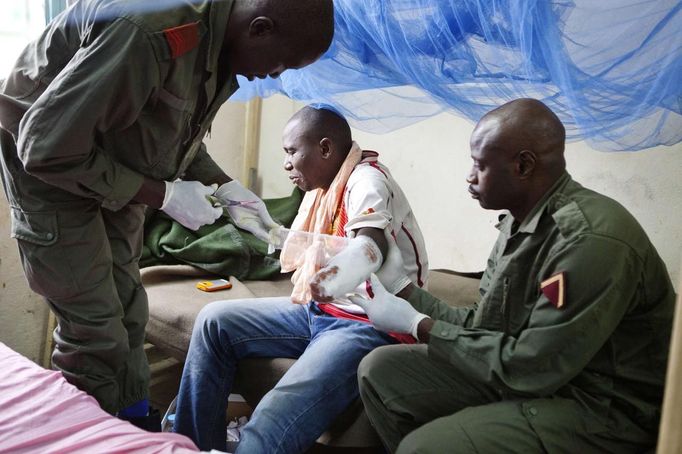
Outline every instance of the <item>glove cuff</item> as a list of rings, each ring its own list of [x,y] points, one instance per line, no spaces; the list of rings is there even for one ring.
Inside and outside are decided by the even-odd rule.
[[[233,191],[235,187],[240,188],[244,187],[239,181],[235,179],[230,181],[219,186],[216,190],[214,194],[217,198],[225,197]]]
[[[398,280],[393,282],[388,284],[389,285],[384,284],[385,287],[391,294],[395,295],[397,294],[410,284],[412,283],[409,277],[403,276]]]
[[[166,209],[168,204],[172,197],[173,193],[173,188],[174,186],[172,182],[164,181],[165,185],[165,192],[163,201],[160,210],[164,210]]]
[[[410,330],[411,335],[418,341],[419,341],[418,335],[418,331],[417,333],[419,323],[424,319],[429,317],[428,315],[421,313],[417,313],[413,318]]]

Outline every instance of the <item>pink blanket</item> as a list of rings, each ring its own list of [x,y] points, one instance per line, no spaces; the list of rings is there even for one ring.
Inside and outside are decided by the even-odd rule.
[[[0,453],[88,453],[150,453],[179,454],[200,452],[194,443],[184,436],[170,433],[149,433],[104,412],[93,398],[66,382],[61,373],[44,369],[0,343]]]

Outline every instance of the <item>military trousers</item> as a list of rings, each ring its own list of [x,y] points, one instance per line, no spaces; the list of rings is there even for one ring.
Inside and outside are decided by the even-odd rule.
[[[459,453],[608,453],[642,453],[648,446],[637,441],[645,441],[641,433],[620,434],[617,428],[592,423],[576,401],[559,397],[539,399],[504,399],[499,391],[490,386],[465,380],[456,368],[441,359],[430,357],[426,345],[394,345],[379,348],[369,353],[361,362],[358,371],[360,394],[369,418],[389,452],[426,454]]]
[[[96,200],[80,197],[45,183],[25,173],[16,155],[16,149],[8,133],[2,130],[2,177],[11,212],[11,234],[17,241],[24,271],[31,289],[44,297],[57,319],[58,325],[53,334],[55,348],[52,354],[52,367],[61,371],[67,380],[97,399],[101,407],[112,414],[148,396],[149,369],[143,347],[148,313],[147,297],[141,283],[138,263],[143,241],[144,205],[130,205],[116,212],[103,209]]]

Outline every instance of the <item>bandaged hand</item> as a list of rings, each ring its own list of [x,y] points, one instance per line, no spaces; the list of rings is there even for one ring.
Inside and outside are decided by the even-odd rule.
[[[184,181],[179,180],[172,182],[165,182],[166,189],[164,199],[160,209],[184,226],[192,230],[196,230],[203,225],[212,224],[222,215],[222,210],[218,208],[214,208],[207,197],[214,192],[215,187],[207,186],[197,181]]]
[[[332,258],[325,267],[319,270],[312,279],[310,283],[311,295],[316,302],[331,302],[336,298],[343,297],[348,293],[354,291],[356,287],[368,278],[371,273],[375,272],[380,268],[383,258],[381,251],[375,242],[367,236],[361,235],[349,240],[348,246]]]
[[[396,333],[410,333],[417,340],[417,329],[419,322],[428,316],[419,312],[409,303],[405,300],[395,296],[388,292],[383,286],[376,275],[372,273],[371,280],[372,291],[374,295],[372,299],[367,299],[359,295],[351,295],[347,297],[355,304],[362,307],[369,319],[378,330]]]
[[[225,208],[235,224],[239,227],[250,232],[260,239],[266,242],[270,242],[270,231],[280,227],[271,217],[268,212],[264,202],[251,191],[242,186],[237,180],[233,180],[220,186],[214,196]]]
[[[404,264],[400,250],[396,241],[387,228],[385,232],[388,248],[387,255],[378,271],[376,271],[376,275],[379,279],[386,290],[392,294],[396,294],[402,290],[412,282],[407,275],[405,269]]]

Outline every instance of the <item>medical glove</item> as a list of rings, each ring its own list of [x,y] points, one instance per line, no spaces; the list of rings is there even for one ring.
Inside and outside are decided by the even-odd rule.
[[[387,255],[383,262],[380,269],[375,273],[386,290],[392,294],[396,294],[402,290],[412,282],[406,273],[401,252],[396,241],[387,229],[385,231],[388,247]]]
[[[386,290],[381,283],[376,275],[372,273],[371,280],[371,284],[373,296],[371,300],[357,294],[347,296],[353,303],[363,308],[369,319],[378,330],[396,333],[409,333],[417,340],[417,328],[422,319],[429,317],[417,311],[410,303],[403,299],[393,295]]]
[[[166,188],[163,204],[160,209],[184,226],[192,230],[196,230],[203,225],[212,224],[222,215],[222,209],[213,207],[207,197],[215,191],[215,187],[207,186],[197,181],[184,181],[178,180],[173,182],[165,182]]]
[[[379,269],[383,260],[382,254],[375,241],[367,236],[361,235],[349,240],[348,246],[332,258],[325,267],[319,270],[312,279],[310,283],[311,295],[316,302],[330,302],[336,298],[343,297],[348,293],[354,291],[357,286],[367,279],[371,274]]]
[[[250,232],[263,241],[271,243],[271,231],[282,227],[271,218],[263,201],[251,191],[244,187],[237,180],[233,180],[220,186],[214,196],[225,208],[235,224],[239,227]]]

